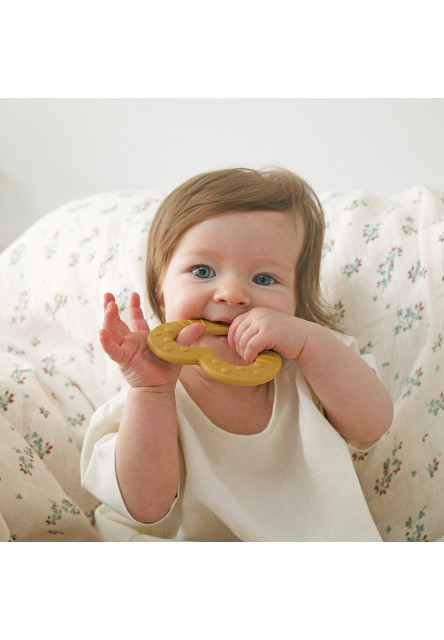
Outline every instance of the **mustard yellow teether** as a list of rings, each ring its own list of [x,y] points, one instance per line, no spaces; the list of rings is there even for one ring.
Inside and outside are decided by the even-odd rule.
[[[237,366],[229,364],[219,358],[214,348],[210,347],[189,347],[181,345],[174,340],[182,329],[191,324],[197,322],[205,325],[206,329],[203,335],[228,335],[229,325],[215,323],[205,320],[186,320],[184,321],[174,321],[158,326],[149,333],[147,342],[152,352],[163,360],[178,364],[198,364],[204,372],[214,379],[233,385],[246,386],[254,386],[268,382],[278,374],[281,366],[281,357],[274,351],[262,351],[253,364],[246,366]]]

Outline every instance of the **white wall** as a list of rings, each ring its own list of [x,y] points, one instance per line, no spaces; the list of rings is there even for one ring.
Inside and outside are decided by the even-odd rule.
[[[236,165],[259,168],[269,164],[280,164],[302,175],[319,193],[331,189],[353,188],[370,190],[384,196],[392,195],[420,183],[444,190],[444,100],[404,99],[370,100],[316,99],[47,99],[4,100],[0,101],[0,249],[6,246],[39,217],[67,201],[103,191],[135,189],[170,189],[197,172]]]

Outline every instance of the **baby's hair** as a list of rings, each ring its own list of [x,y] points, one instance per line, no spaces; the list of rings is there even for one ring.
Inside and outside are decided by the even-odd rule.
[[[182,237],[190,228],[209,218],[233,212],[270,211],[285,212],[302,221],[304,230],[304,241],[296,269],[297,317],[337,329],[333,314],[321,298],[319,285],[321,258],[325,227],[323,210],[317,195],[305,181],[290,171],[279,168],[274,168],[260,171],[242,168],[232,168],[203,173],[188,180],[171,192],[162,202],[155,216],[149,233],[146,266],[146,279],[148,298],[152,309],[161,322],[165,322],[161,291],[163,279],[172,256]]]

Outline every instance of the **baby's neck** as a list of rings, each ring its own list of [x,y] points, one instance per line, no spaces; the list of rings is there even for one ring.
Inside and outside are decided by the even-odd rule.
[[[234,433],[248,435],[259,433],[266,428],[272,415],[274,398],[274,382],[252,387],[243,387],[230,385],[210,379],[189,367],[184,367],[181,374],[180,379],[188,394],[213,424],[224,430]]]

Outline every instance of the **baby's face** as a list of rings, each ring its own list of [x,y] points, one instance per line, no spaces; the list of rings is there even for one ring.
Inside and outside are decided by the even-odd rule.
[[[295,270],[303,240],[302,224],[298,223],[297,229],[292,215],[280,212],[259,211],[224,214],[206,220],[189,229],[182,238],[172,257],[166,272],[162,288],[166,321],[203,318],[211,321],[231,323],[237,316],[255,307],[265,307],[295,316],[297,303],[295,281]]]

